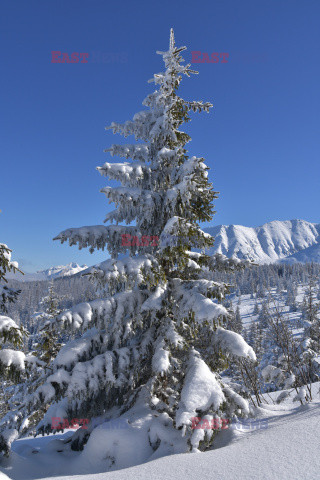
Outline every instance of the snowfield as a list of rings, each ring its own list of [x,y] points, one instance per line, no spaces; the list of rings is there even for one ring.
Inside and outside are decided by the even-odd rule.
[[[98,444],[95,451],[83,462],[83,452],[58,453],[59,438],[63,435],[21,439],[14,443],[12,457],[1,468],[4,475],[0,479],[27,480],[31,479],[62,480],[72,479],[77,480],[159,480],[194,479],[245,480],[316,480],[320,478],[319,434],[320,424],[320,399],[319,392],[320,382],[313,385],[314,402],[301,406],[289,399],[286,403],[279,405],[265,404],[258,411],[258,418],[264,420],[264,428],[240,429],[233,428],[220,432],[216,440],[214,449],[205,453],[191,454],[180,454],[167,456],[125,469],[101,473],[97,473],[97,464],[101,465],[103,446]],[[273,392],[270,396],[276,397],[280,392]],[[71,435],[68,431],[65,436]]]
[[[186,454],[181,452],[181,437],[178,431],[175,443],[175,454],[163,447],[154,452],[151,447],[146,447],[146,435],[150,426],[147,421],[127,428],[112,429],[112,432],[102,428],[96,428],[82,452],[71,451],[68,447],[62,451],[62,441],[68,438],[75,430],[69,430],[62,434],[24,438],[14,441],[11,458],[4,460],[0,466],[0,479],[25,480],[41,479],[46,480],[91,480],[176,479],[182,475],[187,479],[209,479],[216,478],[220,480],[265,479],[315,480],[320,478],[319,434],[320,424],[320,383],[313,383],[313,402],[302,406],[297,402],[293,402],[294,393],[280,405],[273,403],[282,391],[273,392],[262,395],[268,403],[263,404],[263,408],[257,408],[257,422],[251,429],[234,425],[218,434],[213,449],[204,453]],[[233,294],[229,296],[235,306],[239,306],[244,329],[248,330],[253,322],[257,322],[259,316],[254,314],[255,304],[261,306],[265,299],[249,294],[237,295]],[[295,334],[300,335],[302,330],[298,327],[302,312],[292,312],[285,302],[287,294],[285,290],[277,293],[276,288],[271,288],[271,293],[290,323],[296,324]],[[306,285],[300,284],[297,289],[297,302],[301,303],[306,290]],[[190,382],[202,399],[206,396],[196,382]],[[110,452],[114,454],[115,462],[110,464]],[[228,377],[223,377],[224,383],[228,385]],[[57,361],[63,355],[62,350],[57,357]],[[194,377],[203,379],[203,373]],[[264,422],[259,426],[259,419]]]
[[[24,438],[14,441],[11,458],[4,460],[0,466],[0,479],[25,480],[41,479],[46,480],[91,480],[176,479],[182,475],[187,479],[209,479],[216,478],[220,480],[265,479],[315,480],[320,478],[319,434],[320,424],[320,383],[313,383],[313,402],[302,406],[297,402],[293,402],[294,394],[279,405],[273,403],[282,391],[273,392],[262,395],[266,401],[261,408],[256,409],[257,417],[252,428],[231,424],[230,428],[220,432],[215,441],[213,449],[204,453],[186,454],[181,452],[182,440],[178,431],[175,443],[174,455],[163,447],[154,452],[151,447],[146,447],[145,437],[150,426],[147,421],[127,428],[111,429],[97,428],[82,452],[71,451],[68,447],[62,451],[62,441],[68,438],[75,430],[69,430],[62,434]],[[261,305],[265,299],[247,294],[238,297],[234,294],[230,296],[234,305],[238,303],[244,327],[247,331],[253,323],[259,319],[254,313],[255,304]],[[288,320],[298,325],[302,312],[293,312],[285,305],[286,291],[278,293],[274,287],[271,292]],[[297,302],[302,302],[307,285],[298,285]],[[114,454],[115,462],[110,464],[110,452]],[[204,393],[200,394],[200,386],[195,386],[200,396],[204,397]],[[296,335],[300,335],[300,328],[295,328]],[[224,377],[224,384],[228,385],[228,377]],[[197,376],[203,380],[203,375]]]

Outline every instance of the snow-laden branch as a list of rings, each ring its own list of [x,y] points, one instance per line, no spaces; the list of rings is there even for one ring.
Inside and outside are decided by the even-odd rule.
[[[96,249],[103,249],[107,246],[111,254],[115,249],[125,252],[126,248],[121,249],[122,241],[122,234],[130,233],[132,235],[137,235],[137,227],[128,226],[110,225],[108,226],[98,225],[96,226],[87,226],[76,228],[70,228],[63,231],[52,240],[59,240],[63,243],[68,240],[70,246],[78,244],[79,249],[89,247],[91,253]]]
[[[194,350],[190,355],[188,369],[185,377],[179,405],[176,415],[176,420],[177,426],[190,425],[192,417],[198,416],[197,412],[206,411],[211,407],[217,411],[225,400],[222,385],[217,375],[212,372],[204,361],[200,357],[197,351]]]
[[[10,342],[14,344],[20,344],[22,341],[22,335],[23,335],[22,331],[14,321],[10,318],[9,317],[0,315],[0,339],[3,343]]]
[[[16,370],[23,372],[25,369],[25,359],[26,357],[24,353],[22,352],[6,348],[7,349],[2,349],[0,352],[0,366],[5,368],[9,368],[11,367],[15,369]]]
[[[115,203],[116,206],[125,202],[128,204],[133,203],[133,205],[137,205],[139,201],[140,208],[144,206],[147,208],[150,202],[155,203],[159,196],[160,195],[156,192],[139,188],[119,187],[105,187],[100,190],[100,192],[104,193],[109,200]]]
[[[247,357],[254,361],[256,360],[256,356],[251,346],[248,345],[241,335],[235,332],[227,330],[219,326],[216,331],[215,339],[217,344],[223,349],[236,356],[241,357]]]
[[[183,316],[188,316],[190,312],[193,312],[195,316],[195,320],[200,323],[205,321],[212,322],[222,317],[228,317],[228,312],[223,305],[216,303],[199,292],[196,281],[193,285],[195,286],[192,290],[190,281],[184,282],[179,279],[174,279],[173,282],[175,293],[179,307],[179,313]]]
[[[139,317],[140,307],[148,295],[148,292],[137,290],[134,296],[130,290],[118,293],[106,299],[99,299],[89,302],[80,304],[64,312],[51,322],[53,328],[59,328],[63,327],[75,331],[80,329],[85,330],[95,326],[103,331],[106,331],[111,338],[116,349],[119,345],[121,340],[124,341],[130,337],[133,319]],[[124,321],[125,312],[129,312]]]
[[[127,159],[130,158],[134,161],[138,161],[145,162],[149,160],[150,150],[149,145],[132,144],[126,145],[120,145],[114,144],[109,148],[104,150],[104,152],[110,152],[111,156],[116,156],[123,157]]]
[[[108,177],[113,180],[121,181],[122,185],[134,187],[141,186],[141,182],[143,179],[147,181],[151,173],[151,169],[142,163],[141,162],[131,163],[126,162],[122,163],[111,163],[107,162],[102,166],[97,168],[101,175]]]
[[[119,133],[125,137],[130,135],[134,135],[136,140],[140,139],[146,142],[150,139],[150,132],[158,119],[155,113],[156,112],[144,110],[146,111],[141,111],[135,114],[132,121],[127,121],[123,124],[115,122],[112,122],[110,126],[106,127],[106,131],[107,130],[111,129],[115,135],[115,133]],[[162,116],[161,113],[157,115]]]
[[[147,274],[150,283],[156,282],[155,271],[159,271],[158,263],[152,255],[146,254],[147,255],[128,256],[117,260],[109,259],[91,268],[89,272],[92,276],[102,284],[107,285],[109,291],[112,292],[117,284],[121,283],[126,288],[130,288],[135,285],[139,285],[144,282]]]

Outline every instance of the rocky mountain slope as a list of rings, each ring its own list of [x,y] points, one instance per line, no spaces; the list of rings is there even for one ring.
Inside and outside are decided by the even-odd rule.
[[[289,221],[273,221],[258,227],[247,227],[239,225],[222,225],[203,229],[215,237],[215,244],[213,248],[209,250],[209,254],[219,252],[229,257],[234,256],[240,259],[250,259],[258,263],[265,263],[284,262],[288,263],[303,262],[320,262],[320,224],[311,223],[304,220],[293,220]]]

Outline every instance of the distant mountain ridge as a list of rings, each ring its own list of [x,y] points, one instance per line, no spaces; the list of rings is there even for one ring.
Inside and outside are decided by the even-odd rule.
[[[304,263],[313,262],[320,263],[320,224],[313,223],[303,220],[292,220],[290,221],[273,221],[258,227],[247,227],[239,225],[220,225],[202,229],[215,238],[214,246],[206,252],[210,254],[221,253],[229,258],[233,256],[240,259],[248,259],[260,264],[269,263],[284,263],[293,264],[299,262]],[[18,274],[8,273],[6,278],[21,281],[45,281],[77,274],[87,269],[87,265],[80,266],[76,263],[70,263],[63,266],[57,266],[34,273]]]
[[[267,263],[287,263],[292,264],[298,262],[304,263],[311,262],[315,262],[320,263],[320,225],[303,220],[292,220],[290,221],[273,221],[258,227],[247,227],[239,225],[221,225],[213,227],[204,228],[205,231],[215,237],[215,243],[213,247],[207,251],[209,254],[216,253],[221,253],[229,257],[233,256],[240,259],[250,259],[260,264]]]
[[[86,264],[81,266],[73,262],[63,266],[57,266],[44,270],[33,273],[26,273],[23,275],[16,273],[11,272],[6,275],[6,278],[19,281],[45,281],[63,277],[70,276],[74,275],[87,269],[88,267]]]

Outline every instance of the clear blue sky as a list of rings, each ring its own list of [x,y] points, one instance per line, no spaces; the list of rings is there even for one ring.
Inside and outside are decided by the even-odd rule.
[[[163,70],[162,58],[154,51],[167,49],[170,26],[174,28],[177,45],[186,45],[185,60],[191,61],[191,51],[230,53],[228,63],[194,65],[200,74],[183,80],[180,93],[184,98],[210,101],[215,105],[210,114],[194,114],[187,130],[192,137],[188,153],[205,157],[215,189],[221,192],[212,224],[240,224],[256,226],[275,219],[283,220],[297,218],[320,223],[319,201],[320,197],[319,132],[320,101],[319,86],[320,0],[265,0],[165,1],[39,0],[1,2],[0,31],[1,51],[0,102],[1,140],[0,241],[9,244],[25,272],[71,262],[93,264],[105,258],[105,253],[90,254],[86,251],[53,242],[52,238],[65,228],[100,224],[111,207],[99,190],[107,183],[94,168],[112,158],[102,150],[123,139],[103,129],[113,121],[126,121],[143,108],[141,102],[154,87],[146,82],[156,72]],[[51,63],[51,51],[90,53],[88,63],[68,64]],[[122,54],[112,62],[93,62],[99,54]]]

